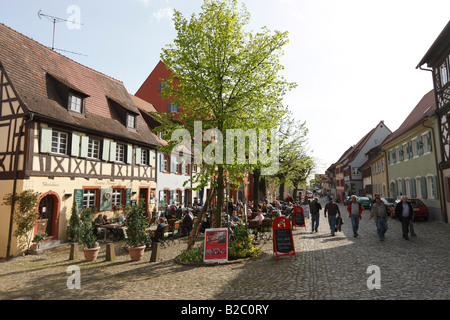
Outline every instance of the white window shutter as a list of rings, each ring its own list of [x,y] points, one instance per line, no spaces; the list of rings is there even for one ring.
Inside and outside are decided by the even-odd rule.
[[[102,160],[107,161],[109,160],[110,151],[110,147],[111,141],[107,140],[103,140],[103,147],[102,156]]]
[[[135,163],[137,164],[141,164],[141,148],[137,147],[136,146],[135,157]]]
[[[47,153],[51,152],[52,140],[52,128],[46,127],[41,127],[41,132],[40,151],[42,153]]]
[[[89,137],[84,135],[85,136],[81,136],[81,149],[80,156],[83,157],[87,157],[88,151]]]
[[[110,145],[110,158],[109,160],[113,162],[116,161],[116,149],[117,143],[115,142],[111,142]]]
[[[73,156],[78,157],[80,154],[80,134],[76,133],[72,133],[71,151],[71,156]]]
[[[129,164],[133,163],[132,162],[132,153],[133,149],[132,145],[129,145],[128,143],[127,148],[127,157],[126,162]]]

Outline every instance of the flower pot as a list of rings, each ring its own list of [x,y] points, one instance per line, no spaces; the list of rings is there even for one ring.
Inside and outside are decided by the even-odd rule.
[[[138,261],[142,259],[146,246],[144,245],[145,246],[133,247],[128,248],[128,249],[130,256],[131,260],[136,261]]]
[[[101,247],[97,247],[93,248],[83,248],[84,254],[86,261],[96,261],[100,248]]]

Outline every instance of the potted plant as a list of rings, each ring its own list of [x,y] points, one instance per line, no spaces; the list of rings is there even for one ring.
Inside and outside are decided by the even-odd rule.
[[[145,216],[145,209],[140,201],[137,205],[131,208],[127,215],[126,224],[126,230],[128,238],[130,258],[134,261],[138,261],[142,258],[146,245],[148,241],[148,234],[147,230],[148,226],[148,220]]]
[[[93,212],[96,208],[88,208],[81,214],[81,220],[79,236],[79,242],[85,246],[83,249],[86,261],[96,261],[100,247],[97,241],[97,238],[94,232],[92,222]]]
[[[45,240],[46,236],[47,238],[47,234],[45,231],[44,233],[40,233],[36,234],[33,240],[33,244],[34,242],[32,249],[36,250],[39,249],[39,243]]]
[[[81,221],[80,216],[77,209],[77,205],[75,201],[74,200],[72,207],[71,218],[70,216],[69,225],[67,231],[68,236],[71,241],[71,242],[75,243],[79,241],[81,229]]]

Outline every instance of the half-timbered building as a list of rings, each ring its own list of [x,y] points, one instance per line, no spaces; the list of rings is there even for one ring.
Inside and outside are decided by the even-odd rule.
[[[425,54],[416,67],[424,70],[431,71],[436,103],[436,112],[438,120],[440,147],[441,156],[442,160],[439,164],[439,169],[442,174],[441,182],[444,188],[445,206],[444,220],[448,223],[450,214],[450,20]],[[426,64],[429,69],[422,67]]]
[[[156,148],[160,143],[143,118],[122,82],[80,64],[5,26],[0,24],[0,191],[0,196],[30,189],[42,193],[38,203],[39,217],[34,233],[47,232],[47,240],[64,240],[73,204],[80,210],[94,206],[97,211],[112,217],[125,205],[133,205],[141,198],[145,203],[147,210],[151,210],[156,192]],[[0,205],[0,257],[18,254],[21,244],[13,235],[15,228],[12,217],[14,212],[10,206]]]

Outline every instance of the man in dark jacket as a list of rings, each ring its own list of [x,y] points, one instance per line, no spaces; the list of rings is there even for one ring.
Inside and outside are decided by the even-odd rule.
[[[339,207],[333,200],[332,196],[329,201],[325,206],[324,213],[325,219],[327,216],[327,211],[328,213],[328,219],[331,231],[331,236],[335,236],[335,230],[337,218],[337,214],[340,218],[341,215]]]
[[[407,201],[407,197],[406,196],[402,196],[401,201],[396,205],[395,212],[395,216],[401,221],[402,225],[403,238],[406,240],[409,240],[408,236],[410,225],[410,224],[413,220],[414,214],[412,205]],[[413,228],[411,228],[411,235],[415,237],[415,234]]]

